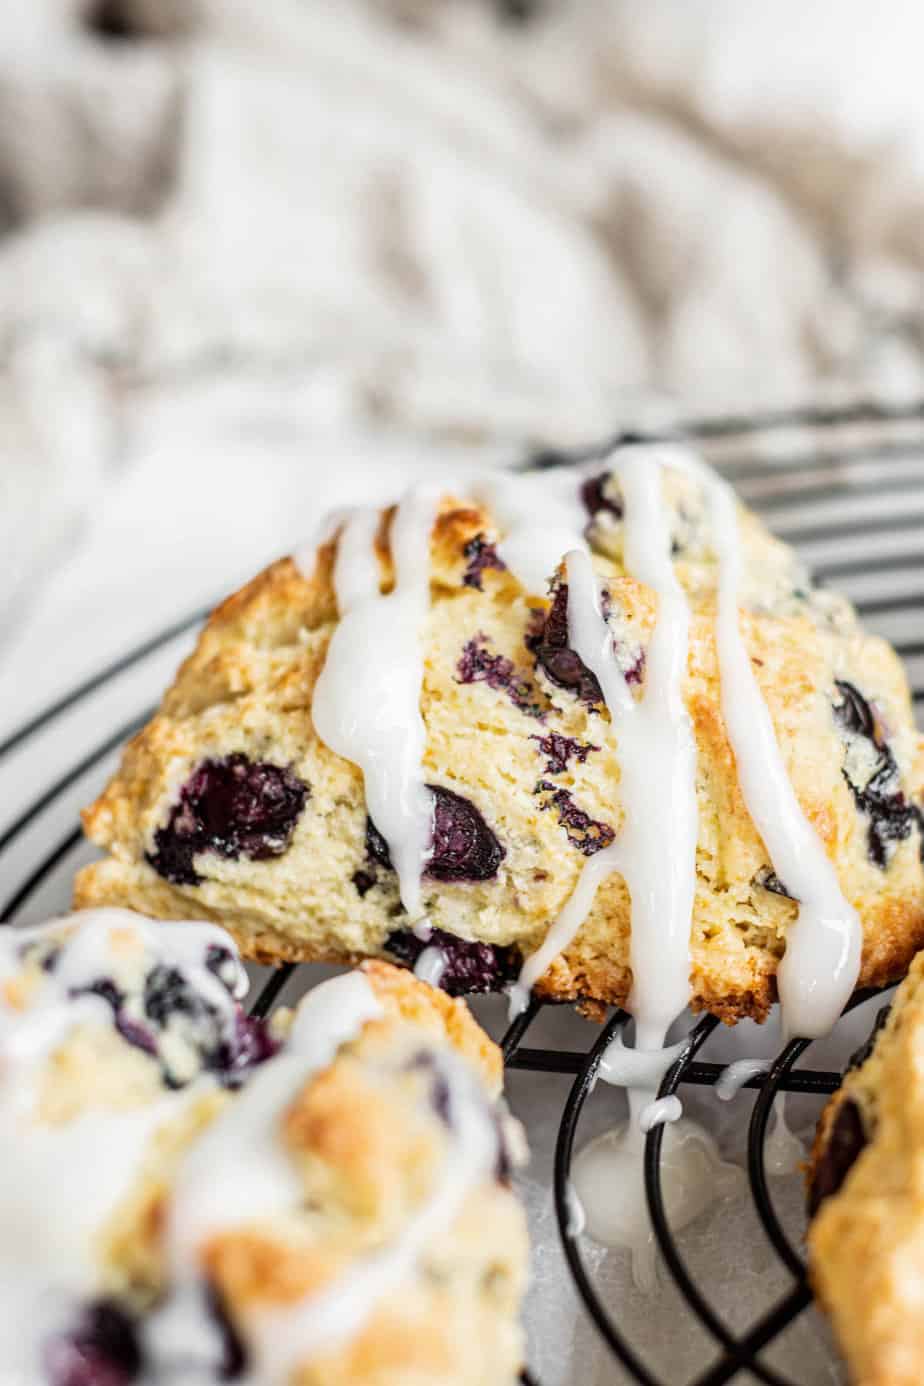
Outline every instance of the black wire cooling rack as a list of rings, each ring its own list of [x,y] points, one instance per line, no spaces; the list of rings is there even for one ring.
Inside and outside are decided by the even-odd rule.
[[[924,530],[924,401],[890,406],[864,400],[847,406],[696,420],[668,429],[618,434],[601,445],[565,453],[547,451],[527,458],[526,466],[541,468],[602,458],[614,442],[693,440],[780,536],[797,546],[820,582],[836,581],[873,628],[888,636],[908,664],[916,712],[924,715]],[[750,1189],[767,1240],[788,1276],[789,1288],[743,1333],[734,1332],[701,1290],[681,1252],[666,1212],[661,1162],[664,1127],[655,1127],[645,1139],[645,1189],[656,1241],[671,1278],[716,1348],[711,1362],[688,1386],[720,1386],[736,1377],[777,1386],[798,1386],[764,1359],[763,1353],[812,1301],[804,1259],[778,1217],[765,1170],[764,1144],[773,1103],[780,1093],[831,1094],[839,1084],[840,1073],[795,1066],[811,1043],[797,1039],[780,1051],[769,1071],[744,1085],[759,1091],[749,1122],[747,1166]],[[525,1041],[543,1005],[535,1001],[508,1028],[501,1042],[506,1068],[574,1077],[558,1128],[554,1172],[555,1207],[565,1258],[584,1306],[604,1341],[634,1380],[645,1386],[678,1386],[647,1365],[605,1305],[578,1236],[569,1231],[569,1176],[577,1128],[606,1046],[629,1017],[615,1012],[586,1051],[530,1047]],[[152,715],[148,706],[100,739],[30,800],[0,834],[0,880],[6,895],[0,921],[12,924],[29,909],[53,874],[68,870],[82,850],[81,830],[70,819],[64,832],[42,833],[45,821],[90,775],[99,775],[116,749]],[[201,609],[153,635],[34,715],[0,742],[0,767],[17,757],[122,678],[194,630],[207,613]],[[684,1085],[714,1085],[722,1066],[696,1057],[720,1022],[708,1015],[696,1024],[661,1085],[659,1096],[673,1094]],[[290,965],[273,970],[257,991],[253,1013],[267,1015],[296,969]],[[41,850],[23,857],[20,847],[30,835],[42,834]],[[849,1010],[873,994],[854,996]]]

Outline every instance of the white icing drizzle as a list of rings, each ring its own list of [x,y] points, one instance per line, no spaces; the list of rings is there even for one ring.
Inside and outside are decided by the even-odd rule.
[[[447,966],[447,959],[443,950],[434,945],[430,945],[421,953],[414,967],[414,972],[418,979],[438,988]]]
[[[248,984],[228,935],[215,925],[198,923],[156,924],[122,909],[100,909],[59,918],[41,926],[0,931],[0,979],[8,983],[22,972],[21,950],[53,940],[59,947],[53,970],[44,972],[24,1011],[12,1008],[0,991],[0,1141],[4,1150],[0,1197],[0,1225],[5,1230],[0,1247],[0,1361],[11,1381],[43,1381],[42,1354],[53,1335],[73,1328],[78,1310],[100,1293],[100,1268],[94,1250],[103,1228],[131,1187],[156,1129],[181,1111],[193,1088],[166,1094],[157,1102],[118,1110],[95,1109],[50,1125],[39,1118],[37,1104],[48,1061],[76,1025],[112,1025],[112,1009],[100,996],[68,994],[114,973],[126,935],[134,936],[148,955],[148,966],[158,961],[182,970],[187,980],[218,1008],[234,1007],[226,988],[203,963],[209,945],[224,947],[236,963],[235,993],[242,996]]]
[[[204,1312],[198,1250],[213,1232],[230,1227],[245,1217],[248,1222],[283,1215],[299,1205],[301,1194],[296,1172],[279,1141],[279,1124],[285,1111],[311,1076],[332,1061],[339,1047],[356,1035],[366,1021],[381,1015],[381,1007],[367,979],[359,972],[333,978],[310,991],[299,1005],[285,1049],[260,1067],[234,1102],[205,1132],[183,1159],[173,1187],[167,1238],[171,1278],[171,1297],[145,1325],[145,1346],[154,1364],[169,1371],[179,1363],[193,1363],[205,1371],[219,1358],[220,1343]]]
[[[748,811],[766,847],[775,873],[799,901],[797,920],[787,933],[785,954],[776,972],[785,1037],[817,1038],[830,1032],[856,985],[860,965],[862,932],[858,916],[841,892],[837,874],[816,831],[803,812],[792,785],[740,631],[738,601],[742,562],[735,495],[730,487],[699,460],[679,451],[666,453],[663,461],[699,479],[709,500],[715,551],[719,564],[716,635],[721,682],[722,714],[736,761],[739,782]]]
[[[569,644],[598,679],[619,747],[624,824],[616,841],[586,863],[576,889],[552,926],[541,948],[525,962],[510,1007],[522,1009],[525,994],[553,959],[570,942],[589,912],[599,883],[612,871],[621,871],[631,896],[630,956],[634,981],[627,1008],[635,1015],[640,1048],[659,1049],[668,1026],[685,1006],[689,995],[689,940],[694,895],[698,815],[695,788],[696,746],[681,690],[687,662],[689,607],[672,565],[669,524],[661,493],[661,472],[644,452],[631,449],[614,460],[624,498],[624,550],[627,570],[658,593],[659,613],[646,656],[646,676],[642,696],[636,701],[614,654],[611,635],[601,610],[598,583],[587,552],[578,549],[567,554]]]
[[[578,479],[574,471],[563,469],[559,472],[552,471],[514,476],[498,473],[478,479],[470,488],[474,499],[490,508],[504,533],[496,549],[500,557],[529,594],[544,595],[565,553],[575,549],[588,552],[584,534],[589,519],[581,500]]]
[[[732,1100],[750,1079],[767,1072],[771,1066],[771,1060],[744,1058],[731,1063],[722,1070],[714,1086],[714,1091],[719,1100],[726,1102]]]
[[[452,1142],[436,1187],[396,1241],[372,1253],[349,1269],[342,1279],[292,1309],[263,1314],[257,1333],[256,1351],[257,1379],[274,1384],[288,1382],[296,1364],[337,1346],[358,1332],[377,1301],[417,1272],[418,1264],[430,1241],[447,1231],[471,1189],[491,1175],[497,1159],[497,1134],[475,1078],[453,1054],[441,1055],[441,1070],[448,1083],[453,1131]]]
[[[683,1109],[679,1098],[674,1094],[648,1103],[641,1111],[638,1121],[639,1128],[642,1133],[646,1134],[660,1124],[677,1122],[682,1116]]]
[[[610,1085],[656,1092],[666,1072],[682,1053],[685,1046],[683,1042],[654,1050],[645,1050],[626,1046],[620,1031],[608,1046],[602,1057],[598,1071],[598,1077]]]
[[[541,947],[527,958],[516,981],[509,990],[509,1013],[511,1020],[528,1006],[530,991],[535,983],[554,959],[570,942],[590,911],[599,885],[608,876],[620,866],[619,843],[613,843],[588,859],[584,865],[574,890],[548,931]]]
[[[764,1144],[764,1164],[769,1175],[783,1176],[795,1173],[805,1158],[806,1152],[802,1141],[788,1126],[785,1111],[785,1093],[779,1093],[779,1099],[774,1106],[774,1120]]]
[[[419,707],[424,670],[421,634],[429,606],[430,537],[437,511],[439,490],[424,486],[412,488],[400,502],[392,522],[390,539],[395,575],[394,590],[382,596],[373,541],[381,518],[377,510],[362,508],[350,513],[341,532],[333,579],[340,617],[313,694],[312,717],[319,736],[332,751],[357,765],[363,772],[368,813],[386,842],[397,874],[402,902],[412,922],[423,915],[421,878],[432,834],[432,800],[424,782],[423,763],[427,734]]]

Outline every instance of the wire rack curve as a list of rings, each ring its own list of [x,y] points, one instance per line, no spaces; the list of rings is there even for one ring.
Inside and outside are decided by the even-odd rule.
[[[693,440],[778,534],[799,548],[821,583],[835,579],[870,625],[886,634],[907,661],[916,713],[924,717],[924,499],[924,400],[894,406],[863,400],[846,406],[694,420],[669,429],[625,432],[583,450],[534,454],[523,462],[532,469],[602,458],[614,442]],[[697,1285],[672,1232],[665,1205],[661,1161],[664,1127],[649,1132],[645,1148],[645,1190],[656,1240],[665,1265],[691,1311],[715,1343],[715,1356],[688,1386],[721,1386],[739,1374],[771,1386],[797,1386],[791,1379],[762,1360],[762,1352],[812,1302],[805,1261],[777,1216],[765,1171],[764,1146],[772,1105],[780,1092],[828,1095],[839,1085],[840,1073],[795,1066],[811,1043],[795,1039],[778,1054],[769,1071],[744,1085],[759,1092],[749,1123],[747,1171],[753,1200],[769,1244],[789,1275],[790,1287],[745,1333],[734,1333]],[[555,1208],[565,1258],[584,1306],[604,1341],[632,1378],[643,1386],[677,1386],[655,1373],[628,1340],[605,1305],[582,1253],[581,1239],[569,1232],[568,1181],[578,1125],[606,1046],[628,1017],[615,1012],[586,1051],[531,1047],[526,1040],[543,1005],[535,1001],[508,1028],[501,1041],[506,1068],[574,1076],[558,1129],[554,1171]],[[5,893],[0,922],[13,925],[53,874],[65,869],[82,847],[81,829],[72,822],[24,866],[17,851],[24,837],[74,789],[152,715],[147,706],[100,739],[25,805],[0,833],[0,878]],[[59,726],[73,711],[195,629],[207,613],[199,609],[148,638],[39,711],[0,741],[0,766],[26,752],[35,739]],[[714,1085],[722,1066],[696,1057],[719,1022],[707,1015],[688,1033],[680,1056],[665,1076],[658,1095],[667,1097],[686,1085]],[[277,1002],[296,968],[291,964],[269,972],[252,1003],[253,1013],[265,1016]],[[524,1373],[524,1386],[539,1386],[533,1377]],[[855,995],[850,1009],[873,994]]]

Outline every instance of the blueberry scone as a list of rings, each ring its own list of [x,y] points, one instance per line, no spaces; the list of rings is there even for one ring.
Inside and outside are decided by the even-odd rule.
[[[522,1138],[499,1101],[500,1057],[463,1005],[388,963],[374,962],[313,989],[294,1013],[280,1011],[270,1024],[245,1017],[237,1002],[247,982],[230,937],[211,923],[156,924],[124,910],[104,909],[5,934],[0,941],[0,1115],[5,1167],[0,1186],[0,1361],[10,1386],[181,1386],[241,1380],[253,1386],[494,1386],[515,1385],[523,1358],[518,1316],[526,1257],[525,1219],[508,1183]]]
[[[127,747],[118,774],[84,816],[86,834],[108,854],[79,874],[77,904],[122,904],[163,919],[195,914],[225,922],[245,956],[266,961],[383,957],[414,964],[428,947],[449,992],[532,987],[543,997],[648,1008],[660,1028],[688,1002],[728,1019],[765,1016],[777,992],[777,969],[787,953],[791,993],[829,990],[827,1024],[854,986],[899,978],[924,938],[920,806],[924,760],[899,659],[883,641],[863,633],[848,603],[812,585],[797,559],[694,458],[632,447],[591,469],[479,480],[444,494],[419,489],[383,512],[362,508],[334,518],[320,544],[274,564],[215,611],[153,720]]]
[[[809,1175],[809,1206],[813,1217],[808,1236],[813,1286],[823,1306],[828,1309],[855,1386],[917,1386],[924,1377],[924,1321],[920,1312],[924,1279],[924,954],[917,956],[892,1005],[880,1011],[871,1040],[854,1059],[842,1085],[824,1109],[816,1137]]]

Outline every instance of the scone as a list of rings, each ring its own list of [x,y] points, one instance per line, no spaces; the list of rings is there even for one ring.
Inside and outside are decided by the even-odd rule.
[[[526,1262],[525,1218],[507,1183],[522,1137],[498,1100],[501,1058],[463,1006],[393,966],[376,961],[313,989],[295,1012],[280,1012],[269,1025],[243,1017],[236,1000],[247,983],[229,937],[211,924],[156,925],[125,910],[98,910],[25,931],[5,930],[0,945],[0,1119],[3,1123],[4,1175],[0,1185],[0,1355],[6,1380],[21,1386],[127,1386],[144,1381],[209,1385],[240,1378],[255,1386],[515,1385],[523,1357],[518,1315]]]
[[[319,735],[316,698],[330,650],[337,650],[339,693],[361,719],[362,703],[392,698],[383,662],[408,676],[407,609],[363,629],[352,682],[344,674],[335,579],[341,571],[341,601],[360,578],[397,597],[394,528],[407,571],[413,566],[401,507],[373,518],[367,556],[356,549],[356,525],[337,524],[316,550],[277,562],[215,611],[151,723],[127,746],[118,774],[84,816],[86,834],[108,854],[82,871],[75,886],[78,905],[122,904],[164,919],[195,913],[227,924],[245,956],[265,961],[388,957],[413,964],[426,945],[381,817],[396,806],[370,796],[369,768],[390,752],[387,736],[361,750]],[[395,738],[417,746],[431,818],[418,904],[441,954],[442,985],[451,991],[499,989],[511,982],[573,896],[585,864],[618,840],[630,811],[620,798],[621,758],[597,678],[569,644],[568,586],[560,560],[569,542],[566,524],[556,548],[557,509],[586,534],[615,658],[632,697],[645,697],[659,600],[624,560],[624,499],[616,473],[600,469],[504,483],[531,488],[515,503],[495,487],[443,495],[435,509],[419,621],[421,687],[406,717],[393,716]],[[737,514],[743,558],[739,629],[796,796],[862,926],[861,985],[899,978],[924,938],[920,811],[924,761],[901,665],[887,644],[864,633],[846,602],[813,587],[793,554],[744,509]],[[747,810],[722,710],[716,632],[717,558],[706,497],[695,477],[665,466],[662,490],[676,574],[689,606],[689,644],[682,693],[695,741],[695,885],[688,962],[690,1003],[725,1018],[764,1017],[776,994],[776,970],[798,912]],[[551,999],[624,1004],[631,991],[629,890],[618,869],[601,879],[587,916],[537,980],[536,992]],[[338,717],[328,687],[323,698],[325,727]],[[672,822],[673,805],[665,802],[655,837]],[[412,737],[400,729],[420,717]]]
[[[822,1113],[809,1170],[809,1205],[813,1216],[808,1235],[812,1283],[818,1298],[830,1315],[855,1386],[917,1386],[924,1377],[924,1320],[920,1311],[924,1284],[924,956],[917,956],[891,1007],[881,1010],[874,1033]]]

